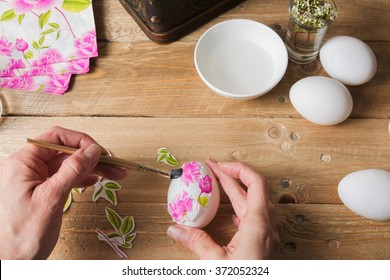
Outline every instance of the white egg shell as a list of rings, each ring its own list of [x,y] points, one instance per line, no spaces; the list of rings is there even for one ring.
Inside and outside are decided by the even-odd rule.
[[[293,85],[290,90],[290,101],[298,113],[311,122],[321,125],[332,125],[337,124],[347,119],[352,111],[353,105],[353,101],[350,93],[346,87],[338,81],[331,78],[318,76],[312,76],[300,80]]]
[[[168,211],[172,218],[176,223],[199,228],[205,227],[215,216],[219,207],[220,199],[220,194],[218,184],[211,170],[205,165],[199,162],[190,162],[183,164],[183,174],[179,178],[171,180],[167,195],[168,207]]]
[[[339,182],[338,189],[338,193],[343,203],[352,211],[368,219],[384,221],[385,220],[390,220],[390,172],[378,169],[368,169],[366,170],[362,170],[351,173],[346,176]]]
[[[356,38],[348,36],[337,36],[329,39],[320,49],[320,60],[325,71],[333,78],[338,80],[346,85],[360,85],[365,83],[372,79],[376,72],[377,68],[377,60],[371,48],[364,42]]]

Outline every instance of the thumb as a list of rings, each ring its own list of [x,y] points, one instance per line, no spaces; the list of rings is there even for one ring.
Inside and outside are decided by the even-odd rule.
[[[213,239],[204,231],[200,229],[184,226],[170,226],[167,231],[168,236],[176,241],[181,243],[190,250],[196,254],[199,258],[204,259],[226,259],[226,252],[222,247],[215,243]]]
[[[66,197],[73,187],[74,187],[90,173],[94,169],[98,162],[101,154],[101,148],[96,144],[92,144],[84,149],[80,149],[63,161],[63,162],[59,169],[48,181],[52,188],[56,188],[58,192],[64,194]]]

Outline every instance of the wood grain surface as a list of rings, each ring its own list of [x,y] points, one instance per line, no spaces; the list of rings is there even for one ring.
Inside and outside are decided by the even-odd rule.
[[[349,35],[364,40],[373,50],[379,63],[375,78],[363,86],[348,87],[353,97],[354,106],[351,116],[341,124],[333,126],[317,126],[302,118],[294,109],[289,100],[289,88],[301,78],[314,75],[327,76],[319,61],[303,66],[290,63],[283,79],[272,91],[257,99],[246,101],[229,100],[214,94],[200,79],[194,67],[193,56],[195,45],[201,34],[214,24],[231,18],[246,18],[259,21],[271,27],[284,38],[288,20],[287,1],[248,0],[206,24],[177,42],[160,45],[150,41],[117,0],[93,1],[99,44],[99,57],[93,60],[91,73],[74,77],[70,89],[64,96],[0,89],[0,97],[4,106],[0,124],[0,161],[25,146],[25,138],[36,136],[51,126],[58,125],[88,133],[118,157],[161,167],[166,167],[156,162],[158,147],[168,147],[180,162],[213,158],[222,161],[244,161],[268,179],[270,200],[276,205],[279,214],[278,223],[282,244],[280,252],[280,259],[390,259],[390,223],[370,221],[353,213],[343,205],[337,194],[337,183],[347,174],[360,169],[375,168],[390,170],[390,136],[389,132],[390,106],[390,2],[386,0],[337,0],[339,16],[329,29],[326,39],[336,35]],[[135,217],[137,237],[133,243],[134,248],[125,250],[130,259],[197,259],[195,255],[168,237],[165,232],[172,221],[166,209],[166,194],[169,183],[165,178],[132,171],[128,178],[120,182],[123,188],[118,195],[118,204],[114,209],[121,215],[131,215]],[[50,259],[119,259],[111,248],[97,239],[96,228],[109,231],[110,227],[103,210],[111,205],[104,201],[92,202],[93,187],[80,194],[74,194],[74,201],[64,218],[60,239]],[[205,230],[221,245],[226,245],[236,231],[230,217],[234,212],[226,195],[222,193],[221,206],[215,219]]]

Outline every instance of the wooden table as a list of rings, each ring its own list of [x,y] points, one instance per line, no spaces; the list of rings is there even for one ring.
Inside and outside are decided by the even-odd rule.
[[[234,18],[246,18],[259,21],[272,27],[284,38],[288,19],[288,1],[249,0],[213,20],[179,41],[165,45],[150,42],[117,0],[93,1],[99,42],[99,57],[92,60],[92,72],[75,77],[69,91],[63,96],[0,89],[4,110],[0,125],[0,160],[22,148],[26,137],[34,137],[54,124],[87,132],[116,156],[162,167],[156,163],[157,149],[164,146],[169,148],[178,158],[181,163],[194,160],[204,160],[210,157],[223,161],[244,161],[268,179],[271,202],[276,204],[279,215],[278,225],[282,242],[280,253],[280,259],[390,259],[390,222],[371,221],[354,214],[343,205],[337,194],[338,183],[347,173],[366,168],[390,169],[390,137],[388,129],[390,114],[390,2],[386,0],[338,0],[339,15],[328,31],[327,38],[337,35],[351,35],[363,40],[374,50],[378,63],[378,70],[373,80],[363,86],[349,87],[354,101],[354,108],[350,118],[341,124],[333,126],[317,126],[303,119],[294,109],[289,100],[289,88],[299,79],[314,75],[327,75],[318,61],[309,65],[301,66],[290,63],[284,78],[272,91],[257,99],[248,101],[238,101],[226,99],[211,92],[198,76],[193,63],[193,53],[196,42],[206,29],[221,21]],[[123,189],[118,195],[118,205],[112,208],[122,215],[134,215],[137,235],[133,248],[126,251],[130,259],[194,259],[196,256],[166,235],[166,229],[172,222],[166,210],[166,193],[169,182],[165,178],[133,172],[129,177],[121,182]],[[81,194],[74,194],[74,201],[64,218],[59,241],[52,255],[52,259],[119,259],[108,245],[98,240],[94,229],[111,230],[104,214],[105,206],[112,206],[106,201],[92,202],[92,187]],[[216,218],[205,230],[220,244],[226,244],[236,231],[231,222],[232,208],[226,195],[222,193],[222,202]]]

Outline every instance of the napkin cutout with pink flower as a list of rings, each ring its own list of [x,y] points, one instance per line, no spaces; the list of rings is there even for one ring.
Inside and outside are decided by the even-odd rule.
[[[91,0],[0,0],[0,87],[51,93],[62,94],[68,89],[70,79],[72,74],[86,74],[89,70],[89,59],[98,55],[95,24]]]

